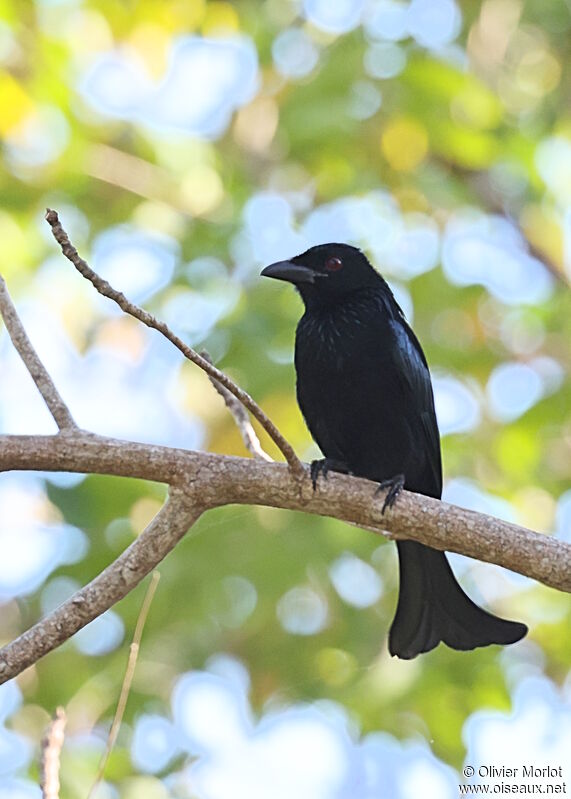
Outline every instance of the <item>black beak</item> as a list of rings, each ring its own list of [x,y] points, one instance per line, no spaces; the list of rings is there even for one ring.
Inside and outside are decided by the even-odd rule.
[[[316,278],[324,277],[325,275],[310,268],[287,261],[280,261],[265,267],[260,275],[290,282],[294,284],[301,283],[315,283]]]

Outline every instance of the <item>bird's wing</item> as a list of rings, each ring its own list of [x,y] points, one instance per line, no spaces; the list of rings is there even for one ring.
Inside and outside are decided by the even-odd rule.
[[[412,396],[420,418],[421,428],[427,455],[427,462],[431,475],[435,495],[440,496],[442,489],[442,468],[441,461],[440,440],[434,404],[434,399],[430,373],[424,353],[416,336],[404,319],[390,324],[399,345],[391,350],[404,394]]]

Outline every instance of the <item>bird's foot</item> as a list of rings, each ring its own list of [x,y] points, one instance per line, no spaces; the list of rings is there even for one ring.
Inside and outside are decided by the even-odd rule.
[[[401,491],[403,490],[405,482],[404,474],[398,474],[390,478],[384,480],[379,483],[375,492],[375,496],[381,491],[388,489],[383,505],[381,513],[384,514],[386,509],[392,507]]]
[[[317,481],[321,473],[326,480],[329,470],[346,474],[351,474],[348,466],[344,461],[328,458],[324,458],[317,460],[312,460],[310,467],[310,473],[312,482],[313,490],[316,491]]]

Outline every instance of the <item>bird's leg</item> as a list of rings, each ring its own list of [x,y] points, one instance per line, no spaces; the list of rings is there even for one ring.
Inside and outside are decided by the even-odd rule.
[[[401,491],[403,490],[405,482],[404,474],[398,474],[390,478],[384,480],[379,483],[375,492],[375,496],[382,490],[388,489],[383,505],[381,513],[384,514],[385,510],[392,507]]]
[[[317,482],[320,474],[322,474],[325,480],[329,471],[333,471],[347,474],[351,473],[347,464],[343,461],[337,459],[327,458],[316,460],[312,460],[310,467],[310,473],[314,492],[316,490]]]

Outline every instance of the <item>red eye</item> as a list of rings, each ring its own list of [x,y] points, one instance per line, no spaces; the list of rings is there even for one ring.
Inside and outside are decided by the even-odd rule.
[[[343,263],[341,259],[335,256],[332,256],[326,260],[325,265],[325,270],[332,272],[339,271],[343,267]]]

